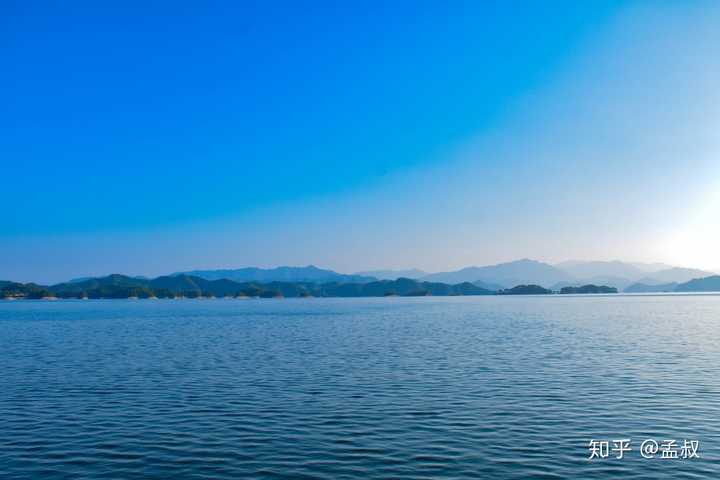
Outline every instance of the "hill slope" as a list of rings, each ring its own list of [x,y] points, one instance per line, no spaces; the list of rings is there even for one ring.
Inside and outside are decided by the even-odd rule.
[[[652,285],[643,283],[635,283],[627,287],[623,291],[626,293],[652,293],[673,292],[677,288],[678,284],[673,282],[669,283],[663,284],[656,284]]]
[[[462,283],[455,285],[420,281],[404,278],[363,283],[341,282],[318,283],[312,282],[236,282],[228,279],[208,280],[198,277],[186,275],[165,276],[150,280],[134,278],[116,274],[72,283],[68,282],[49,287],[49,291],[61,298],[74,298],[87,297],[91,298],[168,297],[182,296],[187,297],[209,296],[224,297],[228,296],[295,297],[317,296],[322,297],[363,297],[396,295],[401,296],[416,296],[435,295],[439,296],[460,295],[489,295],[495,293],[469,283]],[[16,285],[8,283],[8,287]]]
[[[694,279],[679,285],[675,289],[676,292],[720,292],[720,274],[707,277]]]
[[[629,281],[640,278],[647,275],[647,271],[639,268],[632,264],[619,261],[567,261],[555,265],[555,267],[567,273],[572,276],[580,279],[607,278],[626,279]]]
[[[712,272],[689,268],[674,267],[672,268],[652,273],[643,278],[637,280],[638,283],[654,284],[673,283],[671,282],[680,283],[687,282],[691,280],[709,277],[714,275],[716,275]]]

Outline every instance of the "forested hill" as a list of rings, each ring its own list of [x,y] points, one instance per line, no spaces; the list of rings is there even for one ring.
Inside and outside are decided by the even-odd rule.
[[[8,282],[0,283],[0,290],[4,297],[42,298],[47,297],[70,298],[137,298],[212,297],[354,297],[411,296],[489,295],[495,292],[467,283],[462,283],[455,285],[420,281],[404,278],[363,283],[346,283],[336,282],[324,283],[302,282],[238,282],[226,279],[208,280],[196,276],[184,275],[165,276],[152,279],[136,278],[115,274],[106,277],[63,283],[47,287],[43,287],[33,284],[23,284]]]

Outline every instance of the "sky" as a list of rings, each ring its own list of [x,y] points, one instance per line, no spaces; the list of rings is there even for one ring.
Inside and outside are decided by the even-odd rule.
[[[140,2],[0,2],[0,194],[5,206],[0,224],[0,279],[53,283],[76,277],[114,273],[157,275],[189,269],[313,264],[342,271],[416,267],[433,272],[528,257],[549,262],[577,259],[644,261],[720,270],[720,28],[720,4],[712,1],[523,1],[204,2],[146,1]]]

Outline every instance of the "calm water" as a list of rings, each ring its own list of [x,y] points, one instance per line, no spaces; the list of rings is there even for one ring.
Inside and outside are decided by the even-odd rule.
[[[268,300],[0,302],[0,479],[112,478],[121,479],[188,478],[368,479],[453,478],[718,478],[720,474],[720,296],[652,296],[554,297],[512,297]],[[699,439],[701,460],[643,459],[636,449],[645,438]],[[592,439],[632,438],[631,451],[624,460],[588,461],[588,442]]]

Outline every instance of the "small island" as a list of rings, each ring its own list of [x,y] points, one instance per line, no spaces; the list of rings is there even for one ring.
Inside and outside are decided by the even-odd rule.
[[[592,285],[594,284],[582,285],[584,286],[576,287],[570,286],[561,288],[559,294],[614,294],[618,293],[618,288],[601,285],[603,286]]]
[[[498,290],[500,291],[496,292],[500,295],[543,295],[550,294],[554,293],[550,290],[538,285],[519,285],[509,289]]]

